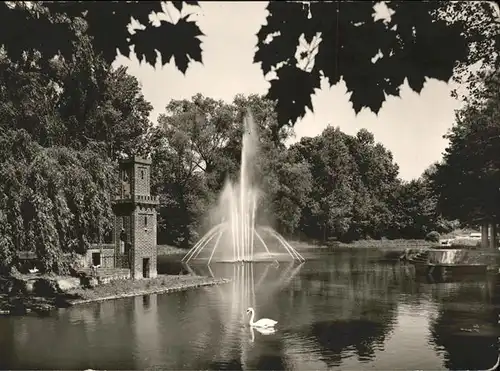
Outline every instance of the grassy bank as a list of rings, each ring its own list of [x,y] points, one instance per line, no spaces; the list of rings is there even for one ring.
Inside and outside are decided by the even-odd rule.
[[[79,288],[68,292],[68,294],[76,297],[67,301],[70,305],[121,298],[158,293],[167,293],[181,291],[189,289],[218,284],[227,283],[228,279],[216,279],[205,277],[187,275],[183,276],[165,275],[161,275],[156,278],[147,280],[119,280],[90,289]]]
[[[30,293],[24,289],[12,290],[11,292],[0,294],[0,314],[7,315],[7,314],[22,315],[32,312],[40,314],[47,313],[56,308],[64,308],[72,305],[116,299],[149,294],[176,292],[204,286],[209,286],[228,282],[228,279],[216,279],[205,277],[186,275],[182,276],[164,275],[160,275],[156,278],[147,280],[118,280],[111,283],[90,288],[75,287],[64,291],[59,290],[50,294]],[[49,286],[55,281],[51,281],[45,286]],[[20,282],[18,277],[15,282]],[[48,280],[48,278],[43,278],[43,280]]]
[[[438,243],[429,242],[424,240],[407,240],[403,239],[387,240],[369,240],[360,240],[347,243],[332,241],[325,242],[319,241],[305,241],[289,240],[290,244],[299,250],[323,248],[334,248],[338,247],[345,248],[369,248],[392,249],[421,248],[425,248],[434,246]]]
[[[172,255],[183,255],[187,253],[189,251],[186,249],[184,249],[173,246],[167,245],[157,245],[157,252],[159,256]]]
[[[395,249],[400,248],[420,248],[431,247],[436,245],[436,243],[431,242],[423,240],[416,240],[397,239],[393,240],[364,240],[354,241],[350,243],[340,243],[337,245],[341,247],[360,248],[391,248]]]

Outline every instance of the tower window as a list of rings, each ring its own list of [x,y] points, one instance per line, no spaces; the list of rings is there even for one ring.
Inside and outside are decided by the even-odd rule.
[[[148,223],[148,218],[146,215],[144,218],[144,226],[147,227]]]
[[[145,171],[141,170],[141,179],[144,179],[144,172]]]

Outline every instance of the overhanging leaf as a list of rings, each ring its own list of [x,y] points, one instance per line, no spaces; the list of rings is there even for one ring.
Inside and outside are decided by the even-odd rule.
[[[257,47],[254,57],[254,63],[261,63],[262,69],[265,74],[282,62],[287,63],[295,59],[294,57],[299,41],[300,36],[304,31],[304,27],[299,28],[294,26],[307,23],[308,10],[305,4],[275,1],[270,1],[267,7],[269,14],[267,18],[267,24],[262,27],[257,35],[258,40]]]
[[[277,101],[276,107],[280,128],[287,125],[293,125],[297,119],[302,117],[306,114],[305,107],[313,111],[311,96],[316,88],[320,88],[320,79],[319,75],[309,73],[295,66],[286,65],[277,70],[277,79],[270,80],[271,86],[268,93],[268,98]]]
[[[446,82],[452,76],[455,66],[466,61],[470,51],[466,42],[479,42],[477,32],[466,35],[466,24],[447,11],[450,3],[437,1],[405,2],[385,2],[392,14],[389,20],[374,20],[374,6],[377,1],[355,2],[346,1],[312,2],[309,7],[301,4],[281,1],[269,3],[267,22],[258,33],[258,46],[253,62],[260,62],[264,74],[281,65],[294,65],[299,36],[304,34],[308,37],[317,33],[322,34],[312,73],[328,78],[330,85],[337,84],[342,77],[351,93],[350,99],[357,113],[365,106],[377,113],[388,95],[398,96],[403,83],[406,78],[410,86],[416,93],[421,91],[427,78],[435,78]],[[303,113],[303,109],[292,108],[286,89],[282,89],[280,94],[276,89],[272,94],[279,101],[287,101],[289,112]],[[496,30],[487,30],[493,44],[500,31],[498,26]],[[292,82],[279,82],[290,87]],[[486,8],[478,3],[478,10]],[[474,18],[473,12],[467,17]]]
[[[159,27],[149,27],[144,30],[137,31],[137,33],[131,37],[138,58],[145,57],[147,62],[153,66],[156,62],[156,55],[155,50],[158,50],[161,55],[164,64],[169,63],[170,59],[174,56],[176,66],[182,73],[186,72],[190,60],[202,63],[201,44],[199,37],[204,35],[196,23],[192,21],[187,20],[188,16],[182,18],[175,24],[163,21]]]
[[[172,3],[176,9],[180,12],[182,11],[183,5],[184,4],[195,6],[199,6],[198,1],[172,1]]]

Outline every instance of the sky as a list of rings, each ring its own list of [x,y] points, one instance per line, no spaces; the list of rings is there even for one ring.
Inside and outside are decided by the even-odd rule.
[[[154,68],[141,63],[134,57],[130,59],[118,55],[115,64],[128,67],[128,72],[140,81],[144,96],[154,107],[151,119],[155,122],[159,114],[164,112],[169,101],[173,99],[188,99],[198,93],[216,99],[220,99],[230,102],[236,94],[265,94],[269,86],[258,64],[252,64],[257,41],[256,34],[267,17],[266,2],[201,2],[201,8],[190,8],[202,31],[207,36],[202,38],[203,64],[193,62],[184,76],[172,63]],[[377,116],[364,108],[356,117],[342,82],[332,87],[325,86],[312,98],[314,113],[309,112],[295,126],[295,137],[291,142],[298,141],[302,136],[317,136],[329,125],[340,128],[343,132],[353,135],[363,127],[373,133],[376,141],[381,143],[392,152],[395,161],[399,166],[401,179],[408,180],[418,178],[429,165],[441,159],[448,142],[442,137],[454,123],[455,111],[460,107],[460,102],[451,97],[450,93],[454,86],[434,80],[428,80],[420,94],[412,92],[408,86],[403,86],[399,98],[388,98]],[[168,15],[175,22],[180,14],[174,8],[168,5]]]

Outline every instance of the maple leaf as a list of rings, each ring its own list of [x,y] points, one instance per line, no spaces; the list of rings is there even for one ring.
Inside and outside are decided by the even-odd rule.
[[[188,20],[188,16],[179,19],[176,24],[164,21],[157,27],[149,27],[144,30],[137,31],[136,34],[131,36],[132,41],[135,46],[135,52],[138,58],[145,56],[146,62],[154,66],[156,62],[156,49],[160,54],[165,65],[174,57],[176,66],[184,75],[187,70],[190,60],[202,63],[201,44],[199,37],[204,35],[196,23]]]
[[[276,109],[279,121],[281,125],[278,129],[286,125],[293,125],[298,118],[304,116],[306,112],[306,107],[313,111],[311,96],[316,88],[320,88],[320,75],[309,73],[295,66],[289,65],[285,65],[277,70],[277,78],[270,81],[271,85],[267,97],[272,100],[277,100]]]
[[[199,6],[198,1],[172,1],[173,6],[180,12],[181,12],[183,7],[183,3],[194,6]]]
[[[126,56],[130,55],[130,46],[134,45],[138,58],[144,57],[147,63],[154,66],[157,59],[157,50],[161,54],[164,61],[168,63],[173,55],[178,69],[185,74],[190,60],[202,62],[200,36],[204,36],[195,22],[188,20],[188,16],[183,17],[175,24],[162,21],[159,27],[152,26],[149,17],[153,12],[162,13],[163,9],[161,1],[129,1],[125,2],[115,1],[58,1],[35,2],[35,7],[27,7],[20,3],[13,5],[5,3],[0,4],[0,44],[4,46],[10,58],[15,61],[21,58],[24,51],[36,49],[48,60],[59,53],[67,59],[72,55],[75,43],[82,32],[91,36],[93,46],[96,52],[102,55],[106,62],[111,63],[116,59],[117,51]],[[128,28],[133,18],[146,27],[142,30],[137,30],[135,34],[131,35]],[[182,4],[199,5],[197,1],[185,1],[173,5],[182,10]],[[87,24],[82,28],[78,23],[79,18],[83,19]]]
[[[17,62],[22,56],[24,51],[30,51],[36,49],[49,59],[60,52],[66,57],[71,56],[72,45],[76,38],[71,28],[70,22],[52,19],[47,13],[42,13],[43,8],[37,6],[36,8],[41,14],[31,11],[23,3],[11,4],[4,2],[0,4],[0,45],[3,45],[10,59]]]
[[[405,78],[413,91],[420,92],[428,78],[435,78],[447,82],[453,74],[456,64],[465,61],[470,51],[463,31],[466,26],[464,22],[442,14],[444,8],[450,6],[448,2],[436,1],[407,2],[395,1],[384,2],[393,11],[389,20],[374,20],[374,6],[379,1],[353,2],[349,1],[313,2],[309,6],[282,1],[269,3],[267,22],[258,33],[258,43],[253,62],[260,62],[264,74],[281,65],[294,65],[299,38],[303,33],[307,38],[319,33],[321,37],[311,74],[327,78],[331,86],[337,84],[342,77],[351,95],[350,99],[356,114],[365,106],[377,114],[388,95],[398,96]],[[284,126],[302,116],[309,101],[303,98],[296,100],[290,98],[288,88],[281,88],[269,93],[283,106],[289,111],[281,114]],[[291,73],[281,73],[280,79],[297,78]],[[283,81],[280,86],[294,86],[292,81]],[[293,104],[304,105],[300,110]]]
[[[254,56],[254,63],[261,63],[262,69],[265,75],[280,63],[296,62],[294,57],[300,37],[304,32],[303,28],[293,28],[293,25],[302,23],[307,21],[308,10],[305,4],[299,3],[295,3],[272,1],[266,6],[270,14],[267,18],[267,24],[262,27],[257,35],[258,41],[257,46],[257,50]],[[268,37],[273,37],[270,41],[266,43]],[[309,40],[313,37],[308,35]],[[280,32],[285,29],[287,32]]]

